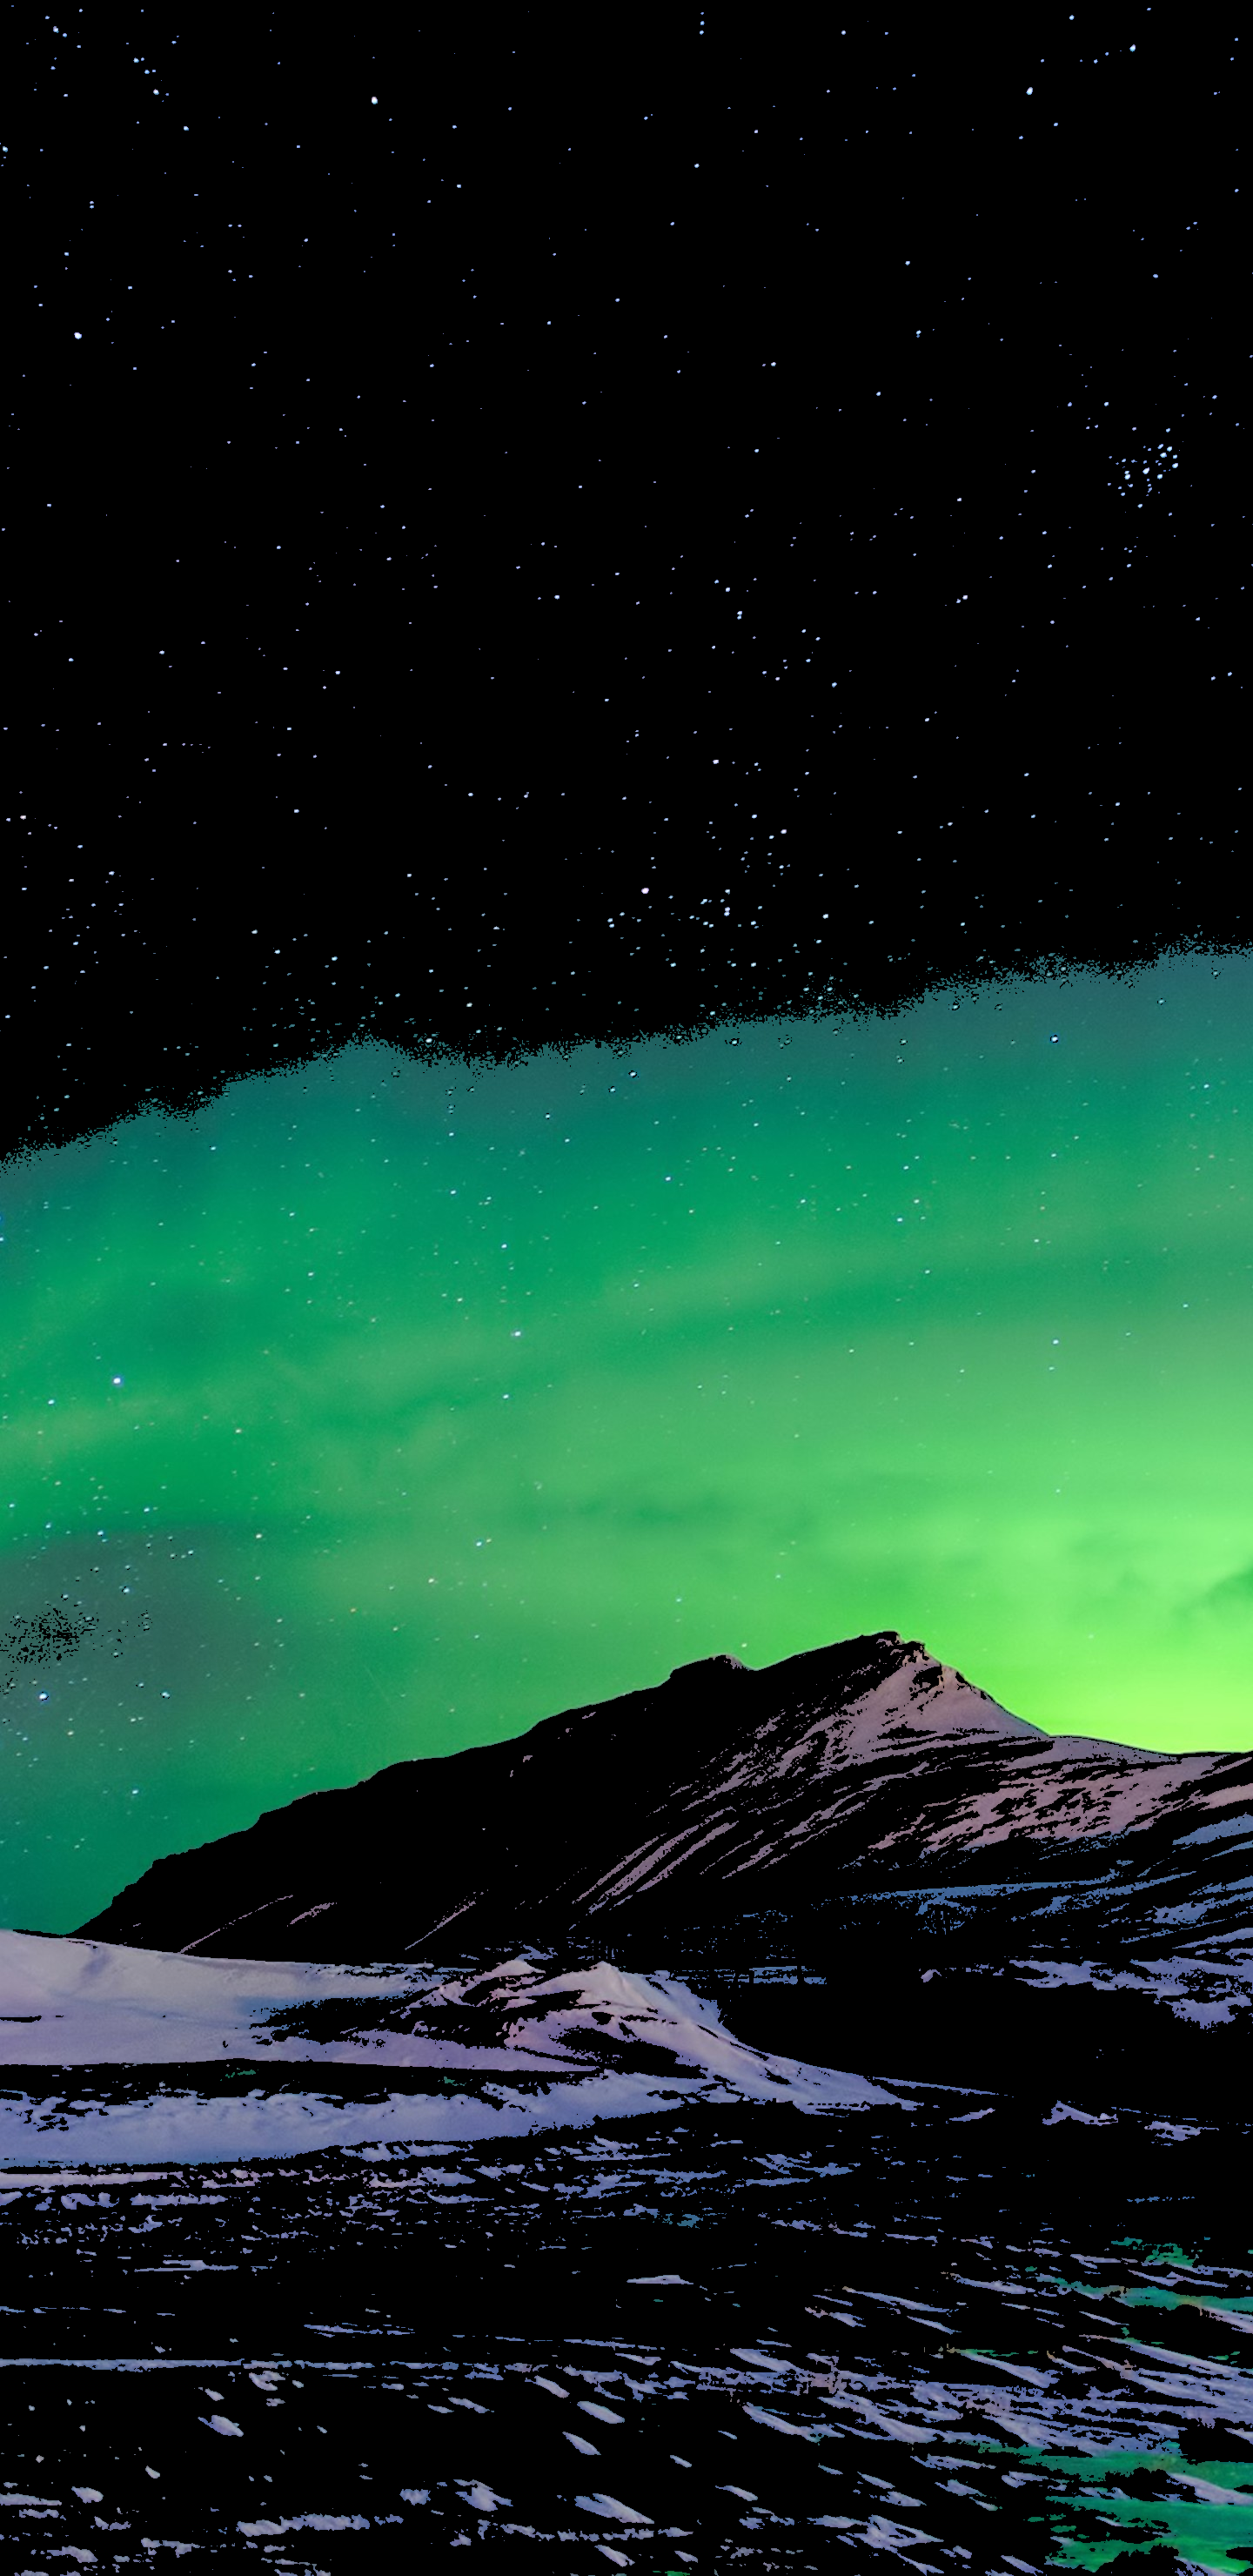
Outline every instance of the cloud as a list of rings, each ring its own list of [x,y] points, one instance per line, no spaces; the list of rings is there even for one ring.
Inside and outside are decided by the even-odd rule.
[[[1233,1617],[1253,1613],[1253,1562],[1224,1578],[1181,1606],[1180,1614],[1185,1620],[1196,1616],[1215,1615]]]

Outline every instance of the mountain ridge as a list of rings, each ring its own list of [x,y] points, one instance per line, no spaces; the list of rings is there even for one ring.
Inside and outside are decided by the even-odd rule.
[[[1049,1735],[891,1629],[831,1643],[755,1669],[726,1654],[675,1667],[661,1684],[558,1712],[503,1743],[392,1764],[349,1788],[311,1792],[236,1833],[158,1861],[72,1936],[206,1956],[349,1959],[413,1956],[441,1935],[467,1953],[525,1939],[630,1933],[646,1924],[805,1911],[856,1885],[887,1891],[921,1878],[961,1885],[961,1872],[1004,1884],[1160,1867],[1192,1828],[1202,1835],[1215,1810],[1253,1807],[1253,1753],[1168,1754],[1091,1738]],[[1218,1844],[1199,1867],[1222,1868]]]

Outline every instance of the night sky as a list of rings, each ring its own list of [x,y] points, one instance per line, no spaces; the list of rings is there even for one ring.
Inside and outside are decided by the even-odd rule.
[[[247,1824],[259,1810],[402,1759],[506,1737],[562,1707],[653,1684],[677,1662],[728,1650],[757,1665],[857,1632],[898,1627],[1039,1726],[1174,1749],[1244,1745],[1253,1734],[1248,1665],[1253,1613],[1253,969],[1185,960],[1121,986],[1090,978],[848,1025],[764,1026],[456,1076],[367,1044],[326,1064],[232,1085],[193,1121],[150,1115],[9,1170],[4,1205],[3,1875],[9,1917],[68,1930],[159,1854]]]
[[[16,308],[8,520],[14,653],[3,714],[7,872],[0,1211],[0,1922],[68,1930],[155,1858],[400,1758],[493,1739],[719,1650],[757,1664],[864,1629],[899,1628],[1041,1726],[1175,1748],[1253,1741],[1246,1669],[1253,1598],[1248,1371],[1253,991],[1240,850],[1246,578],[1234,37],[1130,14],[1116,35],[1040,14],[964,51],[950,29],[816,28],[772,51],[687,11],[654,52],[587,38],[575,82],[555,23],[466,41],[423,29],[406,61],[268,19],[245,78],[209,20],[133,38],[80,18],[37,31],[6,158]]]

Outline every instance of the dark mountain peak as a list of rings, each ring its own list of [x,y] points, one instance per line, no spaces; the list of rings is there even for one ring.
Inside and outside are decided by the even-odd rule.
[[[676,1684],[685,1690],[696,1689],[704,1685],[714,1685],[734,1674],[749,1673],[754,1669],[744,1664],[740,1658],[728,1653],[718,1653],[672,1668],[665,1688]]]
[[[898,1630],[865,1633],[800,1652],[764,1669],[764,1675],[778,1691],[800,1697],[821,1694],[834,1698],[850,1698],[908,1667],[934,1662],[922,1641],[904,1639]]]
[[[755,1669],[728,1652],[696,1659],[647,1687],[557,1713],[498,1743],[392,1765],[352,1787],[309,1794],[218,1841],[159,1861],[78,1934],[132,1946],[233,1957],[384,1959],[452,1943],[466,1952],[606,1920],[624,1928],[654,1911],[676,1921],[825,1902],[845,1882],[1056,1874],[1072,1855],[1153,1829],[1212,1832],[1207,1809],[1253,1803],[1253,1765],[1209,1755],[1171,1756],[1042,1732],[902,1633],[887,1629],[833,1642]]]

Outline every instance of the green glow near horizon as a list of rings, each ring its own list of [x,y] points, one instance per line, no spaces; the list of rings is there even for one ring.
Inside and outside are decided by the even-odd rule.
[[[0,1447],[0,1625],[78,1604],[97,1622],[80,1649],[41,1669],[0,1661],[0,1921],[72,1929],[159,1855],[250,1823],[261,1809],[409,1758],[509,1736],[561,1708],[649,1685],[679,1662],[727,1649],[758,1665],[856,1632],[896,1627],[1042,1728],[1175,1749],[1253,1744],[1253,967],[1187,959],[1120,985],[1095,977],[920,1004],[890,1021],[777,1023],[619,1054],[593,1046],[490,1073],[419,1066],[378,1044],[226,1092],[191,1121],[155,1114],[0,1175],[4,1379]]]

